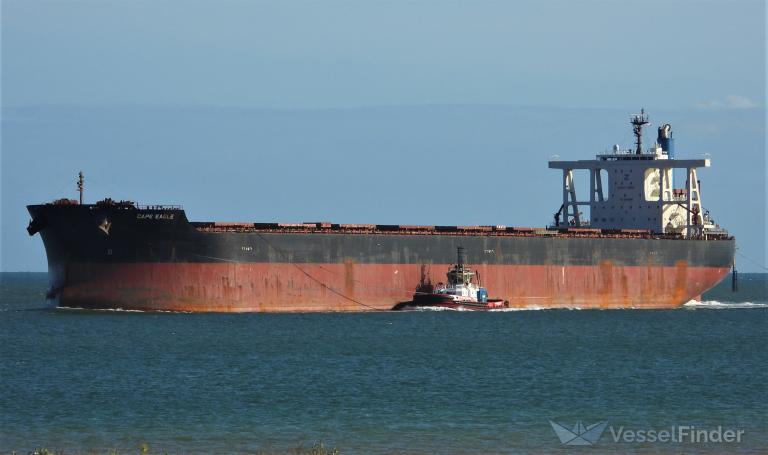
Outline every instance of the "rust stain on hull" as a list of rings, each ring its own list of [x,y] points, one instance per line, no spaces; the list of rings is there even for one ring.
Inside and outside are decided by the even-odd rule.
[[[311,264],[276,263],[268,264],[168,263],[101,264],[68,264],[66,272],[66,280],[58,296],[58,305],[70,307],[207,312],[288,312],[389,310],[399,302],[410,300],[417,287],[425,278],[434,283],[446,280],[443,274],[433,271],[449,269],[450,264],[431,264],[430,268],[417,264],[361,264],[348,260],[342,263]],[[728,267],[691,267],[681,260],[672,267],[621,266],[605,261],[596,266],[524,265],[478,265],[477,269],[491,297],[508,300],[513,308],[671,308],[680,306],[714,286],[730,272]]]

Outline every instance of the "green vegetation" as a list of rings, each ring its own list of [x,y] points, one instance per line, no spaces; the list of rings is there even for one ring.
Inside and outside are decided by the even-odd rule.
[[[306,447],[302,444],[292,449],[284,450],[258,450],[252,455],[339,455],[342,453],[336,448],[330,448],[326,446],[321,442],[313,444],[311,447]],[[27,455],[130,455],[134,452],[130,451],[121,452],[117,449],[111,449],[103,452],[95,451],[78,452],[80,451],[71,452],[58,449],[52,450],[45,448],[40,448],[28,453]],[[158,452],[151,452],[148,444],[144,443],[139,446],[138,451],[138,455],[151,455]],[[14,451],[11,455],[23,455]],[[169,455],[168,452],[163,451],[161,455]]]
[[[335,448],[328,448],[322,443],[316,443],[311,446],[313,447],[306,448],[302,445],[290,450],[281,452],[279,451],[258,451],[253,455],[280,455],[284,454],[291,455],[340,455],[340,451]]]

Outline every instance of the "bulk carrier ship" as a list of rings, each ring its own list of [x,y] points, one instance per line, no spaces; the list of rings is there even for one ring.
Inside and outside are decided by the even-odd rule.
[[[465,251],[467,263],[482,277],[484,289],[513,308],[668,308],[680,306],[714,286],[728,274],[734,261],[735,239],[714,223],[702,204],[697,169],[710,166],[710,159],[676,159],[670,125],[660,126],[656,143],[646,150],[642,144],[642,128],[650,123],[644,113],[630,117],[636,141],[633,149],[623,150],[616,146],[592,160],[549,161],[549,167],[562,172],[562,204],[548,227],[372,225],[323,223],[264,223],[190,222],[180,206],[141,206],[131,202],[106,200],[84,205],[82,173],[79,180],[80,200],[63,199],[30,207],[29,235],[41,234],[47,255],[50,285],[48,297],[61,307],[206,312],[289,312],[390,310],[407,302],[445,276],[460,246]],[[589,194],[576,194],[574,175],[579,171],[589,179]],[[674,169],[682,169],[686,177],[682,188],[674,188]]]

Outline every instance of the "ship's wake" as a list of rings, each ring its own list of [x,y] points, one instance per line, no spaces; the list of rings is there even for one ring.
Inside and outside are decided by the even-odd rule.
[[[481,310],[465,308],[462,307],[454,308],[435,306],[419,306],[417,307],[409,308],[410,311],[420,311],[424,312],[439,311],[468,312],[505,312],[528,311],[546,310],[544,308],[537,307],[515,308],[497,308],[479,311]]]
[[[743,309],[764,308],[768,308],[768,303],[756,302],[758,303],[750,302],[730,302],[708,301],[699,301],[691,300],[682,307],[688,309]]]
[[[751,309],[768,308],[768,302],[734,302],[706,301],[699,301],[691,300],[681,307],[685,309]],[[152,311],[129,309],[122,309],[118,308],[112,309],[105,308],[103,309],[72,307],[56,307],[53,309],[58,310],[78,312],[106,312],[129,313],[192,313],[187,311],[150,310]],[[427,312],[440,312],[444,311],[455,312],[478,312],[478,310],[460,307],[456,308],[452,308],[439,306],[419,306],[406,308],[408,311]],[[554,308],[530,307],[515,308],[498,308],[485,310],[481,312],[495,312],[493,313],[528,311],[553,310],[553,309],[566,310],[582,310],[578,307]],[[10,309],[0,309],[0,311],[13,311]]]
[[[77,312],[105,312],[128,313],[147,313],[151,314],[156,313],[172,313],[187,314],[194,313],[190,311],[162,310],[142,310],[134,309],[112,308],[95,308],[73,307],[58,306],[52,309],[59,310]]]
[[[696,301],[692,300],[682,306],[685,309],[751,309],[768,308],[768,302],[742,302]],[[523,308],[506,308],[490,309],[482,312],[510,312],[527,311],[550,310],[582,310],[578,307],[556,308],[525,307]],[[420,311],[424,312],[441,311],[466,312],[477,312],[477,310],[462,308],[452,308],[433,306],[422,306],[418,307],[410,308],[411,311]],[[618,308],[610,310],[618,310]]]

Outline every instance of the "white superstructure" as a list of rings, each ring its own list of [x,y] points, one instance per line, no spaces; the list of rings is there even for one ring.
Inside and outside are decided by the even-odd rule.
[[[634,150],[622,150],[616,145],[611,152],[597,155],[595,160],[561,161],[549,161],[549,168],[562,170],[563,200],[561,208],[555,215],[555,226],[586,227],[605,229],[640,229],[662,234],[680,234],[686,237],[700,237],[711,231],[719,230],[702,208],[697,168],[710,166],[709,158],[681,160],[674,159],[670,125],[666,124],[660,127],[657,142],[647,150],[642,148],[642,126],[649,124],[645,112],[631,118],[637,145]],[[585,170],[589,172],[589,195],[577,195],[574,180],[574,170]],[[685,187],[675,189],[673,183],[673,169],[684,169],[686,173]],[[589,208],[588,220],[584,218],[579,209],[585,206]]]

